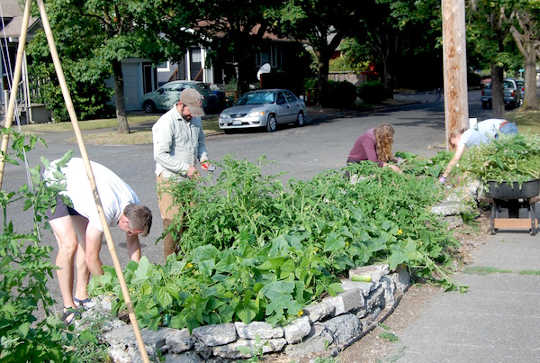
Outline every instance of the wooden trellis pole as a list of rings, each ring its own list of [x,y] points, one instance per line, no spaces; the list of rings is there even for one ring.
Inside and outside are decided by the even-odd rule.
[[[100,219],[104,229],[104,233],[108,248],[110,252],[128,311],[130,320],[132,325],[141,357],[144,363],[148,363],[149,361],[130,297],[109,227],[105,217],[103,208],[96,184],[93,172],[79,126],[75,111],[57,51],[54,39],[45,8],[43,0],[37,0],[39,10],[44,30],[46,35],[54,65],[66,105],[84,163]],[[26,0],[22,26],[19,41],[17,57],[7,116],[3,127],[10,128],[12,123],[15,100],[22,67],[22,58],[25,46],[32,0]],[[4,153],[0,161],[0,188],[2,183],[5,164]],[[2,139],[2,151],[7,153],[8,135],[4,135]]]
[[[12,87],[9,100],[9,103],[3,127],[10,129],[14,116],[15,104],[17,96],[18,85],[21,78],[22,66],[27,34],[28,25],[30,17],[32,0],[26,0],[20,34],[15,67],[12,83]],[[2,188],[3,178],[5,167],[5,158],[9,141],[9,135],[5,133],[2,137],[0,161],[0,188]]]

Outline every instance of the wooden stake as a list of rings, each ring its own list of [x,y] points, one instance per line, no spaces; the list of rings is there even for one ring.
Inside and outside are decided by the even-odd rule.
[[[8,129],[11,127],[14,115],[15,105],[17,95],[18,87],[21,77],[22,66],[27,33],[31,10],[31,6],[32,0],[26,0],[23,16],[16,59],[15,70],[12,82],[12,87],[7,111],[3,126]],[[2,137],[0,161],[0,190],[2,187],[5,165],[5,158],[9,141],[9,135],[5,133]]]
[[[468,127],[468,99],[467,76],[465,26],[465,13],[464,0],[442,0],[443,43],[444,92],[446,141],[447,145],[449,136],[452,132]]]
[[[103,208],[97,188],[94,175],[82,136],[70,94],[67,85],[59,58],[43,0],[37,0],[42,22],[50,49],[55,69],[58,77],[62,92],[71,121],[77,140],[78,145],[85,165],[88,178],[90,183],[100,219],[104,229],[104,234],[113,262],[121,288],[124,299],[128,310],[129,316],[135,335],[140,354],[142,359],[145,363],[149,362],[148,357],[135,314],[123,273],[116,252],[115,246],[111,236],[109,227],[104,214]]]

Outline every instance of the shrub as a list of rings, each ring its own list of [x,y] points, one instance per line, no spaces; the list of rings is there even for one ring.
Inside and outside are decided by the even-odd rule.
[[[348,108],[352,106],[357,97],[356,92],[356,87],[352,83],[345,81],[338,82],[334,81],[328,81],[327,89],[323,91],[324,93],[320,100],[321,105],[325,107]]]
[[[383,84],[379,81],[368,81],[358,86],[357,91],[358,96],[366,103],[375,104],[379,103],[385,99],[391,97],[390,91],[385,88]]]

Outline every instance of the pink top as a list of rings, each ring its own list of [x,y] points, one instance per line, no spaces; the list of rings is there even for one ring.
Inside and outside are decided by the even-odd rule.
[[[376,141],[373,127],[367,131],[363,134],[357,138],[349,154],[347,161],[348,163],[353,162],[358,162],[368,160],[378,163],[378,165],[382,167],[383,163],[378,158],[376,151]]]

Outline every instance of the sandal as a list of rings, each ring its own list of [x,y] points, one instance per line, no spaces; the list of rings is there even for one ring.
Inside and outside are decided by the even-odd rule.
[[[62,316],[61,319],[66,325],[70,325],[75,319],[77,319],[81,318],[81,313],[79,309],[71,307],[64,307],[64,311]]]
[[[78,297],[73,297],[73,300],[75,304],[77,307],[81,307],[85,310],[93,308],[96,304],[91,298],[81,299],[76,298]]]

